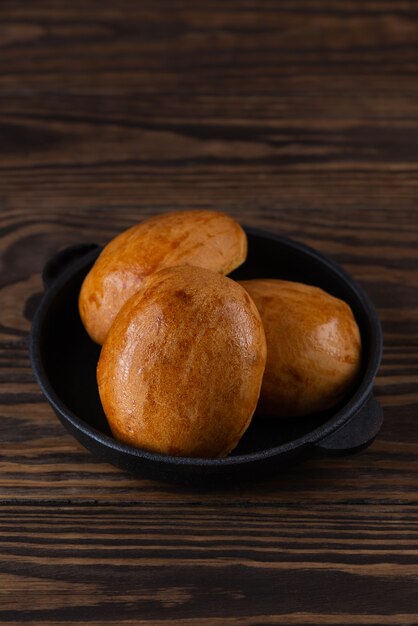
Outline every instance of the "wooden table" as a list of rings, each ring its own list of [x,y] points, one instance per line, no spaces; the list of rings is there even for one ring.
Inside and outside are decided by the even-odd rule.
[[[220,626],[274,624],[418,624],[418,5],[404,0],[241,1],[87,0],[1,0],[0,11],[0,233],[1,239],[0,386],[0,624],[172,624]],[[133,477],[97,460],[64,431],[35,384],[28,359],[27,342],[31,320],[42,290],[40,272],[48,256],[70,244],[90,241],[105,242],[121,230],[156,212],[192,208],[223,209],[241,221],[293,237],[331,255],[358,279],[377,305],[384,327],[385,353],[375,391],[386,413],[382,432],[371,448],[354,457],[310,461],[282,475],[228,489],[208,491],[176,487]]]

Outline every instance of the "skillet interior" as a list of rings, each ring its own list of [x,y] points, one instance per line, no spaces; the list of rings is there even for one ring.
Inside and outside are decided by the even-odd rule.
[[[96,367],[101,348],[90,340],[81,323],[77,307],[78,294],[83,279],[90,267],[91,263],[80,268],[69,277],[64,288],[59,291],[51,303],[42,325],[44,335],[41,339],[43,367],[50,384],[60,399],[71,411],[88,425],[105,434],[110,436],[110,431],[100,403],[96,382]],[[248,231],[249,251],[247,261],[230,276],[236,279],[261,278],[276,278],[299,281],[318,286],[344,300],[352,307],[362,334],[364,360],[363,367],[365,372],[370,355],[370,321],[356,292],[348,279],[331,268],[313,253],[303,250],[285,239],[268,237],[256,231]],[[255,418],[237,448],[233,451],[232,457],[267,450],[305,436],[327,422],[350,399],[346,400],[331,410],[302,419],[284,420],[268,420]]]

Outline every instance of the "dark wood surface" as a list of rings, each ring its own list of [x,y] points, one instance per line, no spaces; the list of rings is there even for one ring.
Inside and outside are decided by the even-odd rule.
[[[1,624],[177,624],[218,626],[273,624],[418,624],[418,5],[401,0],[183,1],[1,0],[0,11],[0,609]],[[40,272],[48,256],[67,245],[83,241],[105,242],[122,229],[152,214],[175,208],[222,208],[242,222],[292,236],[331,255],[359,280],[376,304],[383,323],[386,349],[375,392],[386,413],[382,432],[371,448],[354,457],[316,460],[256,483],[209,491],[176,487],[136,478],[97,460],[63,430],[33,380],[26,347],[30,322],[42,291]]]

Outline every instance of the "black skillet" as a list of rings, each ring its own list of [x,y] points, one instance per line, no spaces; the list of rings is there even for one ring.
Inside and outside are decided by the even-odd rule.
[[[65,427],[89,450],[110,463],[142,476],[176,483],[210,485],[225,481],[261,476],[314,455],[347,454],[363,449],[371,443],[380,429],[383,419],[382,411],[373,394],[373,386],[382,355],[382,335],[379,320],[370,299],[356,282],[334,262],[312,249],[284,237],[254,229],[246,229],[249,244],[248,261],[231,275],[237,279],[272,277],[315,285],[344,300],[351,306],[361,331],[363,350],[362,376],[355,391],[334,409],[302,419],[267,420],[256,417],[236,449],[227,458],[215,459],[176,457],[152,453],[120,443],[112,437],[102,409],[97,389],[95,374],[100,348],[89,339],[80,321],[77,306],[78,294],[83,279],[100,252],[100,248],[94,244],[76,245],[59,253],[46,264],[43,274],[45,294],[34,318],[30,340],[31,361],[36,378],[46,398]]]

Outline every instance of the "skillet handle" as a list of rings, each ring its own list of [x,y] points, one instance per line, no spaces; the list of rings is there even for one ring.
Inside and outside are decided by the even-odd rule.
[[[60,275],[70,266],[76,261],[95,249],[99,248],[98,244],[92,243],[83,243],[70,246],[58,252],[46,262],[42,274],[43,283],[45,290],[48,290]]]
[[[373,394],[370,394],[362,408],[353,416],[349,422],[345,424],[335,432],[315,444],[314,447],[318,453],[335,456],[351,454],[361,450],[370,445],[378,433],[383,423],[383,410]]]

